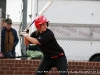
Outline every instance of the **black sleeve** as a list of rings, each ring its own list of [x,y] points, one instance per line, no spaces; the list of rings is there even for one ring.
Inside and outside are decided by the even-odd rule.
[[[36,38],[36,31],[34,31],[30,36],[34,38]]]
[[[46,32],[45,32],[37,38],[37,39],[41,45],[46,43],[54,39],[54,35],[52,31],[48,31]]]

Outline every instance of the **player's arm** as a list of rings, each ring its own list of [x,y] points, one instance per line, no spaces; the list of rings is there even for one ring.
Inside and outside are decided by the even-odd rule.
[[[38,40],[36,38],[30,37],[30,36],[26,34],[27,35],[23,35],[28,41],[34,44],[40,44]]]

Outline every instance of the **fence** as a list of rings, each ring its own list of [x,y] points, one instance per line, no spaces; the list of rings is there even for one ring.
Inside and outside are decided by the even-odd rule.
[[[100,57],[100,38],[100,16],[99,12],[100,6],[100,1],[98,0],[62,0],[52,0],[53,2],[53,4],[45,11],[43,15],[45,15],[50,22],[49,28],[53,31],[57,40],[60,45],[64,50],[67,58],[69,59],[67,60],[75,60],[88,61],[92,58],[93,60],[99,61],[98,57]],[[7,0],[7,7],[6,16],[7,16],[12,19],[13,23],[12,27],[14,27],[17,31],[19,36],[19,30],[21,25],[23,14],[23,1],[19,0],[21,1],[11,0]],[[49,0],[28,0],[27,6],[28,4],[27,11],[27,25],[31,24],[34,18],[37,14]],[[21,51],[21,45],[22,41],[20,35],[19,37],[20,41],[19,42],[17,46],[16,45],[16,50],[17,56],[20,56],[22,54]],[[30,27],[30,31],[35,31],[31,28],[33,27]],[[93,59],[94,57],[95,59]]]

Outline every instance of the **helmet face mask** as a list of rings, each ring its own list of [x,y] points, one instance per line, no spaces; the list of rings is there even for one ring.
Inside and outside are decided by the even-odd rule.
[[[43,16],[39,16],[36,20],[35,18],[35,22],[34,20],[36,28],[40,29],[41,28],[41,24],[46,23],[49,21]],[[48,25],[47,24],[47,26],[48,26]]]

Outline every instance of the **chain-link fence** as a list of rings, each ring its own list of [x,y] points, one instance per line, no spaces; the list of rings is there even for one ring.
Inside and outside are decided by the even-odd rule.
[[[43,13],[50,22],[49,27],[54,33],[57,40],[60,45],[64,50],[67,58],[69,60],[86,60],[86,61],[90,59],[91,57],[91,60],[100,60],[100,59],[97,58],[100,57],[100,38],[100,1],[98,0],[52,0],[53,2],[49,8]],[[22,21],[24,11],[22,10],[26,9],[27,9],[27,25],[31,24],[35,17],[38,13],[49,0],[28,0],[27,3],[27,8],[25,8],[23,9],[23,0],[7,0],[6,9],[6,16],[10,17],[12,19],[13,23],[12,27],[14,27],[17,31],[19,36],[19,31],[22,30],[23,25],[21,24],[23,20]],[[22,41],[20,35],[19,38],[20,40],[16,48],[16,50],[17,56],[21,56],[22,53],[21,52],[22,46],[21,48]],[[33,31],[31,27],[30,26],[30,31]],[[94,55],[96,56],[93,56]]]

